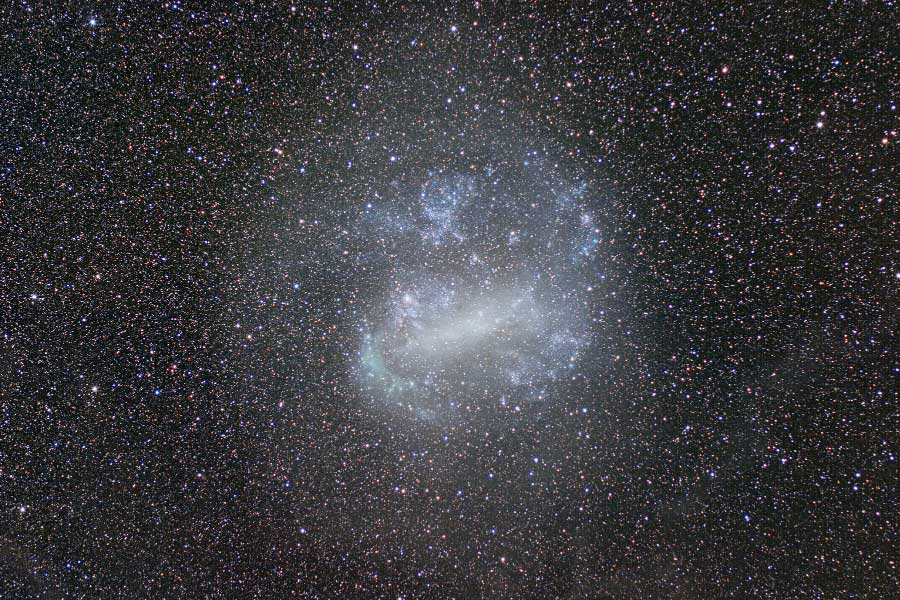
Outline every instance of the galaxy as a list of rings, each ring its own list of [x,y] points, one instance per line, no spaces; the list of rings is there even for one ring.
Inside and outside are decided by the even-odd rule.
[[[892,1],[847,3],[411,2],[15,2],[0,11],[0,456],[0,599],[752,600],[881,600],[900,597],[900,303],[899,7]]]
[[[600,320],[592,317],[590,291],[596,278],[594,262],[602,236],[589,205],[591,201],[586,183],[567,180],[533,152],[516,163],[486,166],[477,174],[428,173],[419,193],[385,199],[385,207],[369,205],[362,227],[364,239],[374,243],[369,260],[378,267],[386,298],[371,319],[365,318],[359,369],[362,386],[379,402],[400,407],[425,420],[453,419],[465,413],[504,409],[522,411],[522,405],[552,399],[554,381],[566,376],[591,345],[593,325]],[[502,414],[493,414],[494,420],[503,423]]]

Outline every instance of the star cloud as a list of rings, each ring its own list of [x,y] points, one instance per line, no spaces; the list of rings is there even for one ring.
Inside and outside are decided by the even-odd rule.
[[[447,424],[470,413],[518,411],[521,407],[554,399],[558,383],[578,365],[593,336],[588,294],[601,233],[593,207],[601,200],[591,196],[587,185],[538,160],[516,165],[492,165],[475,174],[430,172],[416,192],[402,193],[375,206],[356,230],[363,244],[373,247],[381,279],[379,310],[362,321],[357,375],[366,398],[377,405],[411,415],[416,420]]]

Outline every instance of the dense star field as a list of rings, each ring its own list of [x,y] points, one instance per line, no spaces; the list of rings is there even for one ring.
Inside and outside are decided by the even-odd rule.
[[[880,599],[900,597],[900,393],[898,188],[900,180],[900,7],[895,3],[459,3],[18,2],[0,8],[0,457],[0,598],[7,599],[718,599]]]

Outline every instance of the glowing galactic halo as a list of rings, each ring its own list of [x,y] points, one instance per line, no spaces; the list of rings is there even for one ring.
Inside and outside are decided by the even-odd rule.
[[[601,238],[584,183],[567,181],[556,168],[534,161],[529,165],[484,168],[479,174],[430,173],[417,194],[401,194],[382,204],[371,204],[357,232],[371,250],[367,257],[384,281],[379,308],[362,320],[358,378],[367,398],[385,406],[401,409],[419,419],[440,421],[462,413],[487,409],[518,410],[526,403],[544,401],[553,396],[555,384],[576,367],[592,337],[589,299],[590,283],[597,277],[591,265]]]

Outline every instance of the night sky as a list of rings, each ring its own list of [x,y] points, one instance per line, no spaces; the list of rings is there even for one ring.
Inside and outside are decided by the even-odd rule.
[[[0,13],[0,598],[7,599],[745,599],[883,599],[900,597],[900,243],[898,205],[900,182],[900,8],[891,1],[832,3],[490,3],[147,2],[8,2]]]

